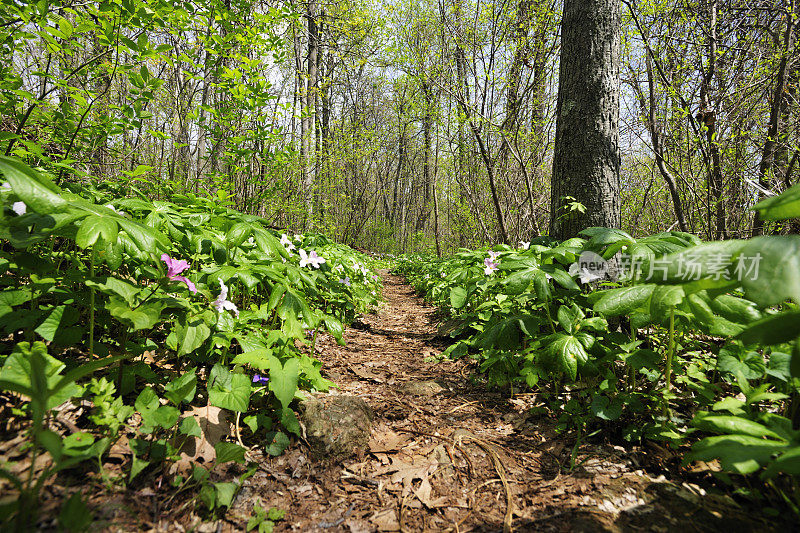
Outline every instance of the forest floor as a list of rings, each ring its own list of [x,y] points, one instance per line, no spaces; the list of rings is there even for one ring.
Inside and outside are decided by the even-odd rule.
[[[680,454],[654,444],[624,447],[601,433],[576,446],[577,434],[556,432],[556,419],[541,408],[537,393],[490,389],[476,375],[474,360],[435,361],[448,342],[436,334],[436,309],[425,304],[402,279],[383,270],[385,303],[377,313],[359,318],[345,333],[346,347],[325,336],[317,340],[315,356],[323,363],[323,373],[336,387],[317,397],[354,396],[366,402],[374,413],[369,442],[344,461],[315,455],[306,439],[296,443],[276,458],[253,446],[247,456],[259,466],[245,482],[223,519],[204,523],[198,514],[200,506],[186,494],[175,501],[165,477],[152,473],[132,487],[113,489],[95,479],[58,480],[45,489],[42,515],[57,515],[57,503],[69,492],[82,489],[96,518],[91,530],[118,531],[182,531],[217,532],[244,531],[257,506],[285,510],[285,518],[275,523],[275,531],[323,532],[424,531],[484,532],[509,531],[709,531],[786,531],[774,519],[768,522],[752,506],[715,492],[709,472],[680,468]],[[245,468],[237,465],[213,475],[215,481],[233,481]]]
[[[366,532],[371,531],[503,531],[504,527],[519,531],[770,531],[770,525],[726,496],[714,496],[695,483],[709,477],[707,472],[690,481],[679,473],[679,455],[656,445],[623,448],[598,436],[580,446],[571,461],[577,437],[557,434],[553,417],[529,414],[538,401],[535,392],[509,395],[509,391],[490,390],[474,379],[474,362],[432,359],[447,346],[446,340],[436,336],[435,308],[425,305],[402,279],[383,271],[385,304],[376,315],[365,316],[346,332],[344,348],[328,337],[317,343],[317,357],[324,364],[324,375],[338,386],[330,394],[357,396],[366,401],[375,413],[369,445],[356,457],[342,462],[313,458],[307,445],[299,444],[277,458],[264,457],[259,473],[249,479],[222,526],[222,530],[240,528],[251,514],[254,500],[287,511],[284,520],[275,524],[278,531]]]

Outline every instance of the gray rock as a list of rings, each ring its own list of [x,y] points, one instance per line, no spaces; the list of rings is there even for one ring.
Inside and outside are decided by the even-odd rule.
[[[305,425],[306,437],[316,457],[342,459],[361,453],[367,449],[374,413],[367,403],[359,397],[340,395],[308,399],[301,403],[301,422]]]
[[[434,381],[408,381],[400,388],[404,393],[419,396],[433,396],[445,390],[440,384]]]

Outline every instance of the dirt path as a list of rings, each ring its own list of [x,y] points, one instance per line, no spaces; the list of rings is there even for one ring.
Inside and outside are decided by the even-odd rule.
[[[279,531],[460,531],[638,531],[731,531],[768,530],[763,523],[747,522],[744,510],[717,502],[696,484],[667,482],[659,472],[660,465],[678,460],[657,447],[644,452],[603,444],[585,444],[580,447],[575,468],[569,469],[574,442],[554,432],[555,420],[528,414],[537,401],[536,394],[520,394],[512,398],[469,380],[472,371],[464,361],[425,362],[428,357],[440,353],[445,346],[436,341],[432,307],[426,306],[401,279],[384,272],[386,306],[376,315],[368,316],[346,331],[346,348],[324,338],[318,343],[317,356],[324,364],[324,374],[339,386],[332,394],[358,396],[367,402],[375,413],[371,443],[358,457],[342,462],[312,459],[308,447],[300,442],[278,458],[263,457],[261,469],[245,483],[223,529],[240,528],[251,514],[254,501],[286,510],[286,518],[275,525]]]

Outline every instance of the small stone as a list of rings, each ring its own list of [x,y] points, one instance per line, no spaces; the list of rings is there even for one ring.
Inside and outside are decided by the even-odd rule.
[[[338,395],[319,398],[312,398],[301,403],[301,420],[305,426],[307,440],[311,444],[313,453],[319,458],[326,457],[341,459],[362,453],[367,449],[371,428],[371,423],[374,417],[373,411],[363,399],[354,396]]]
[[[404,393],[419,396],[433,396],[445,390],[441,385],[434,381],[408,381],[400,388]]]

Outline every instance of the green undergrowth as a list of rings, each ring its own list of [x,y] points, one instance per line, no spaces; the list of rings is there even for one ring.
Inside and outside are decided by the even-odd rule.
[[[463,250],[448,258],[415,255],[400,257],[395,267],[426,299],[440,307],[445,317],[439,332],[454,339],[443,357],[472,357],[490,384],[510,390],[524,386],[540,392],[546,408],[558,421],[558,429],[574,433],[577,442],[600,433],[613,440],[635,442],[649,438],[686,450],[684,464],[696,460],[719,463],[718,478],[751,496],[798,511],[800,463],[800,340],[800,236],[767,236],[750,239],[703,243],[689,233],[669,232],[638,239],[618,230],[590,227],[578,237],[559,243],[542,236],[516,249],[503,244],[488,250]],[[764,219],[779,220],[800,216],[800,185],[756,206]]]
[[[106,482],[134,485],[149,475],[166,474],[176,491],[195,496],[208,513],[225,512],[247,472],[235,482],[215,481],[214,468],[228,462],[246,463],[244,446],[260,446],[273,455],[280,454],[301,431],[292,403],[306,391],[325,390],[332,384],[320,376],[321,363],[312,357],[319,332],[327,332],[342,344],[343,329],[357,314],[369,312],[378,304],[381,285],[368,257],[318,234],[297,235],[274,230],[265,219],[234,211],[224,190],[212,198],[178,194],[169,201],[152,201],[142,195],[84,184],[55,185],[51,178],[14,158],[0,157],[0,381],[0,391],[7,391],[15,430],[27,434],[27,453],[22,460],[44,466],[20,470],[10,463],[0,465],[0,520],[10,529],[27,531],[36,523],[40,490],[59,472],[78,468],[95,472]],[[109,480],[102,465],[109,451],[124,435],[133,455],[121,479]],[[88,513],[79,494],[63,504],[61,527],[80,530]],[[64,431],[55,421],[59,413],[81,403],[91,407],[78,421],[79,431]],[[208,444],[203,463],[192,461],[181,471],[172,467],[191,442]],[[236,428],[235,436],[212,435],[208,428],[222,413],[228,413]]]

